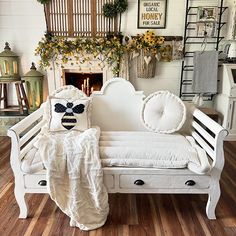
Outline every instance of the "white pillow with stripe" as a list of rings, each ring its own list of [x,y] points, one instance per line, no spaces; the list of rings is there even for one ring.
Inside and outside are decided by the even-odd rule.
[[[89,128],[90,128],[90,114],[89,116],[91,98],[83,98],[72,100],[74,99],[66,99],[51,97],[49,97],[50,110],[49,131],[56,132],[61,131],[65,131],[74,130],[83,131]]]

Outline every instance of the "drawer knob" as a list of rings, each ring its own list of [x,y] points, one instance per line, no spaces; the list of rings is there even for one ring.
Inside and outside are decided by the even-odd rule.
[[[187,180],[189,181],[186,181],[185,185],[190,186],[194,186],[196,184],[195,181],[191,180]]]
[[[134,184],[136,185],[140,185],[140,186],[145,184],[143,180],[137,179],[139,180],[135,180]]]
[[[38,183],[38,185],[42,186],[46,186],[47,185],[47,181],[45,180],[40,180]]]

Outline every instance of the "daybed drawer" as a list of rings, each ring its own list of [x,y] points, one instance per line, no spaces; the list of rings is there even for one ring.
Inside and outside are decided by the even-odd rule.
[[[25,180],[25,186],[26,188],[30,188],[37,189],[46,188],[46,185],[43,184],[46,184],[46,176],[44,175],[26,175],[24,176]],[[104,182],[105,186],[109,189],[113,189],[114,187],[114,176],[109,174],[110,175],[104,175]]]
[[[44,175],[26,175],[24,176],[25,182],[25,187],[27,188],[40,189],[38,188],[42,189],[42,188],[46,189],[46,176]]]
[[[114,184],[115,180],[114,175],[108,174],[104,174],[103,180],[105,185],[107,188],[108,189],[114,189],[115,183]]]
[[[187,176],[180,175],[174,176],[176,175],[171,175],[167,176],[163,175],[120,175],[120,181],[119,181],[121,190],[122,189],[135,189],[142,188],[146,189],[163,188],[174,189],[181,188],[209,188],[210,178],[209,176],[193,176],[185,175]]]

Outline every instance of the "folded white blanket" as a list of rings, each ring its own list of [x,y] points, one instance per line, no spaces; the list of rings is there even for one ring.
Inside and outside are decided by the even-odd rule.
[[[78,227],[82,230],[91,230],[102,226],[105,222],[109,211],[108,200],[108,195],[105,187],[103,183],[103,173],[99,156],[99,150],[98,143],[100,131],[98,128],[91,128],[82,133],[75,131],[71,131],[66,134],[53,134],[45,133],[40,135],[36,145],[39,149],[40,155],[43,159],[44,166],[46,167],[47,173],[48,190],[51,197],[63,212],[71,218],[70,225]]]

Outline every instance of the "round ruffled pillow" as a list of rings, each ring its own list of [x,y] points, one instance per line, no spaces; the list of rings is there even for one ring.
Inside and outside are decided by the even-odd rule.
[[[168,91],[159,91],[149,95],[144,101],[142,109],[141,118],[144,125],[148,130],[153,131],[159,133],[172,133],[178,131],[183,125],[186,119],[186,108],[184,104],[180,98],[173,94]]]

